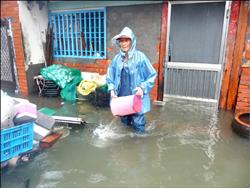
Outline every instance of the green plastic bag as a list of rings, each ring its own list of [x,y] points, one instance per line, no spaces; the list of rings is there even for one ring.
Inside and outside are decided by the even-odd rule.
[[[79,82],[80,84],[81,78],[82,77],[78,78],[80,77],[76,77],[76,78],[66,85],[65,88],[62,89],[60,93],[60,94],[62,98],[63,99],[67,101],[72,101],[72,102],[76,100],[76,86]]]
[[[44,79],[48,80],[52,80],[62,89],[60,94],[63,99],[67,101],[75,101],[76,99],[76,86],[82,79],[80,70],[76,69],[61,65],[62,64],[53,64],[53,65],[41,69],[40,72]]]
[[[43,68],[40,70],[40,74],[42,75],[44,79],[51,80],[53,80],[56,84],[62,88],[62,89],[76,77],[80,77],[81,79],[81,74],[80,70],[76,69],[61,65],[62,64],[54,64],[48,67]]]

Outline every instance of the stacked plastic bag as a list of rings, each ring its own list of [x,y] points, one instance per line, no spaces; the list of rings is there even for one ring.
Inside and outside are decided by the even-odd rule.
[[[51,80],[53,81],[62,89],[60,93],[61,97],[65,100],[70,101],[75,101],[76,99],[76,85],[79,84],[82,79],[80,70],[71,68],[69,67],[58,64],[53,64],[53,65],[41,69],[40,73],[44,79]]]
[[[106,75],[100,75],[97,73],[82,72],[82,76],[83,80],[80,83],[77,88],[77,93],[78,93],[83,97],[84,97],[89,100],[92,104],[96,106],[100,106],[104,107],[105,106],[109,106],[110,95],[108,92],[108,88],[106,82]]]
[[[80,98],[84,98],[90,100],[94,105],[101,106],[108,106],[110,97],[107,89],[106,80],[106,75],[99,75],[98,73],[84,72],[81,73],[79,70],[68,67],[58,64],[54,64],[50,66],[41,69],[40,73],[43,78],[47,80],[52,80],[62,89],[60,93],[62,99],[69,101],[75,101],[76,97]]]

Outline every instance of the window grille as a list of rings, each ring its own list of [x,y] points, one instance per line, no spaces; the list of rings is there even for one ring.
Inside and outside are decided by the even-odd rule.
[[[50,13],[50,27],[52,28],[53,42],[53,57],[66,57],[77,58],[100,59],[106,59],[106,10],[104,7],[103,9],[91,10],[85,10],[69,12],[54,12]]]

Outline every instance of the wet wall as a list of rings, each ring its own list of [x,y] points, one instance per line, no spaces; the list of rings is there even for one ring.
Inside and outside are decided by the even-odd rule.
[[[157,47],[159,43],[160,39],[161,17],[161,4],[152,4],[148,5],[133,5],[129,6],[109,7],[107,9],[107,47],[112,49],[111,38],[117,34],[126,26],[127,26],[133,30],[137,39],[137,49],[140,50],[146,54],[152,63],[156,63],[158,60],[158,52],[159,52]],[[111,59],[118,50],[113,45],[113,49],[108,54],[108,58]]]
[[[22,37],[25,60],[25,67],[27,79],[28,88],[28,92],[31,93],[37,92],[37,87],[34,82],[33,77],[38,75],[40,68],[44,66],[45,62],[44,50],[44,46],[46,42],[46,35],[48,24],[48,10],[46,1],[19,1],[18,5],[19,7],[19,14],[21,26],[22,33]]]
[[[151,62],[153,64],[158,62],[160,36],[161,20],[161,8],[162,4],[160,2],[148,4],[148,2],[145,4],[116,6],[108,4],[106,7],[107,19],[106,27],[107,31],[106,39],[107,41],[107,60],[111,60],[118,51],[118,49],[111,44],[112,37],[117,34],[126,26],[130,27],[134,32],[137,38],[137,49],[145,53]],[[39,74],[40,67],[44,66],[45,60],[43,50],[47,28],[48,20],[48,10],[53,11],[55,10],[50,8],[50,3],[46,4],[39,4],[39,2],[24,2],[19,2],[23,39],[24,43],[26,71],[28,79],[28,87],[29,93],[33,93],[37,92],[37,87],[34,82],[33,77]],[[85,64],[96,64],[96,60],[73,58],[56,58],[55,62],[72,63],[77,63],[81,67],[80,70],[84,69]],[[63,5],[60,10],[69,10],[70,6]],[[95,6],[89,8],[95,8],[100,7],[99,2]],[[81,9],[85,9],[87,7],[80,7]],[[60,4],[62,2],[56,2]],[[89,71],[87,68],[85,71]]]
[[[19,1],[19,13],[21,25],[23,41],[24,48],[25,54],[26,70],[28,69],[28,65],[31,64],[35,64],[44,63],[45,59],[44,57],[43,46],[46,40],[46,34],[48,23],[48,13],[47,6],[46,2],[42,2],[42,4],[39,3],[34,1]]]
[[[106,17],[107,21],[106,25],[107,31],[106,40],[107,48],[107,59],[112,59],[119,50],[114,46],[112,46],[111,41],[112,37],[119,33],[125,26],[129,27],[134,31],[137,38],[137,49],[138,49],[145,53],[150,60],[152,64],[156,63],[158,62],[159,48],[160,37],[161,21],[161,9],[162,3],[158,3],[146,4],[130,5],[124,6],[115,6],[111,3],[107,4],[106,9]],[[72,58],[56,58],[55,60],[56,62],[71,63],[77,63],[94,64],[95,60],[90,59]],[[59,6],[60,8],[66,10],[70,10],[65,5],[63,6]],[[91,9],[100,7],[99,2]],[[49,2],[49,9],[53,9],[54,3],[52,8]],[[76,4],[74,3],[68,7],[71,7]]]

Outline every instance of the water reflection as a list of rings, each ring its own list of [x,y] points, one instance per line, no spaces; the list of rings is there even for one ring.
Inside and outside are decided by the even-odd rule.
[[[157,151],[154,159],[151,163],[153,168],[157,168],[166,169],[163,164],[165,164],[165,155],[169,152],[175,152],[181,147],[185,147],[203,151],[207,159],[202,159],[205,161],[201,165],[204,171],[202,175],[205,181],[212,181],[215,174],[211,169],[213,167],[216,153],[215,148],[217,143],[220,139],[220,130],[217,126],[218,122],[218,111],[215,105],[207,106],[203,104],[199,105],[195,104],[191,105],[190,103],[185,104],[183,101],[178,101],[171,104],[173,106],[177,107],[178,114],[184,114],[180,117],[174,116],[170,113],[174,113],[172,109],[170,110],[171,106],[167,107],[170,111],[166,110],[166,114],[159,114],[158,110],[163,110],[159,108],[155,109],[152,114],[147,115],[149,122],[146,127],[146,133],[142,136],[136,135],[133,130],[126,127],[121,126],[118,118],[113,118],[108,124],[102,124],[102,123],[93,130],[93,135],[90,142],[95,146],[105,148],[115,144],[127,142],[128,139],[135,138],[153,139],[156,143]],[[140,152],[141,155],[131,155],[131,148],[127,149],[122,147],[122,149],[112,151],[112,161],[121,168],[127,170],[136,165],[140,161],[147,161],[146,159],[150,153],[144,152]],[[146,149],[149,146],[145,146]]]
[[[69,111],[73,115],[84,118],[87,123],[83,129],[77,127],[70,129],[70,134],[57,142],[53,147],[43,152],[28,164],[3,174],[2,187],[10,188],[25,184],[26,179],[30,180],[30,187],[115,187],[215,187],[246,187],[250,185],[249,180],[250,169],[248,165],[250,161],[250,142],[239,137],[232,133],[230,124],[232,119],[232,113],[217,110],[216,104],[193,102],[182,100],[168,100],[164,107],[152,106],[152,111],[146,115],[147,122],[145,135],[136,135],[132,128],[121,125],[119,118],[114,118],[108,108],[98,108],[84,102],[78,102],[73,105],[66,104],[58,111],[63,114]]]

